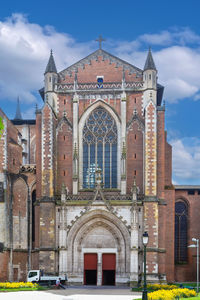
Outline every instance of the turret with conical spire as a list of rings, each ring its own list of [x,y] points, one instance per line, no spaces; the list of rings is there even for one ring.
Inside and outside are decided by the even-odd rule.
[[[54,59],[52,50],[51,49],[49,60],[44,74],[45,78],[45,90],[44,88],[45,96],[45,102],[48,102],[54,110],[56,113],[57,109],[57,99],[56,94],[54,90],[55,83],[57,83],[57,78],[58,78],[56,65]]]
[[[16,112],[14,120],[22,120],[22,117],[20,107],[19,98],[18,96],[17,103]]]
[[[50,73],[57,73],[57,69],[55,63],[53,55],[53,52],[51,48],[51,50],[49,60],[45,70],[45,73],[43,74]]]
[[[156,68],[152,55],[151,49],[150,47],[148,53],[144,68],[144,71],[149,70],[155,70],[156,72]]]
[[[157,72],[155,64],[153,58],[152,53],[150,47],[149,49],[146,61],[144,67],[143,78],[144,84],[144,88],[149,89],[157,90]]]

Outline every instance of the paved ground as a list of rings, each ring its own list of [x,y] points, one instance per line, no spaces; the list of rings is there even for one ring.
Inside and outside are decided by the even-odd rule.
[[[35,291],[31,292],[29,291],[23,292],[19,292],[1,293],[0,298],[2,300],[11,300],[9,299],[18,300],[56,300],[131,300],[140,298],[141,293],[135,293],[131,292],[129,288],[94,288],[68,288],[65,290],[50,290],[45,292],[43,291]]]

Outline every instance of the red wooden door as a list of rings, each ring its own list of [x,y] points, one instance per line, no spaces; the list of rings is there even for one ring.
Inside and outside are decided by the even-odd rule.
[[[116,268],[116,254],[108,253],[104,254],[102,256],[102,270],[115,270]]]
[[[97,254],[95,253],[88,253],[84,254],[84,284],[89,285],[96,285],[97,281]]]
[[[115,285],[115,279],[116,261],[116,254],[108,253],[102,255],[102,285]]]

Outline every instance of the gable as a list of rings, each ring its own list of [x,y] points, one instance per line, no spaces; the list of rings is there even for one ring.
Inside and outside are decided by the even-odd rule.
[[[59,75],[61,81],[66,81],[70,83],[74,81],[75,72],[78,76],[78,82],[96,82],[96,76],[104,76],[104,81],[107,82],[116,81],[121,82],[122,78],[122,72],[124,71],[126,75],[126,81],[137,81],[139,78],[142,79],[142,70],[132,65],[127,62],[120,59],[101,49],[98,50],[74,64],[60,72]]]

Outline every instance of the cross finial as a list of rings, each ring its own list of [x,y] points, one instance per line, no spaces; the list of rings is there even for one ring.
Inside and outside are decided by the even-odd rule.
[[[103,38],[102,39],[102,35],[99,35],[99,38],[95,40],[98,42],[99,42],[99,49],[102,49],[102,42],[107,40]]]

